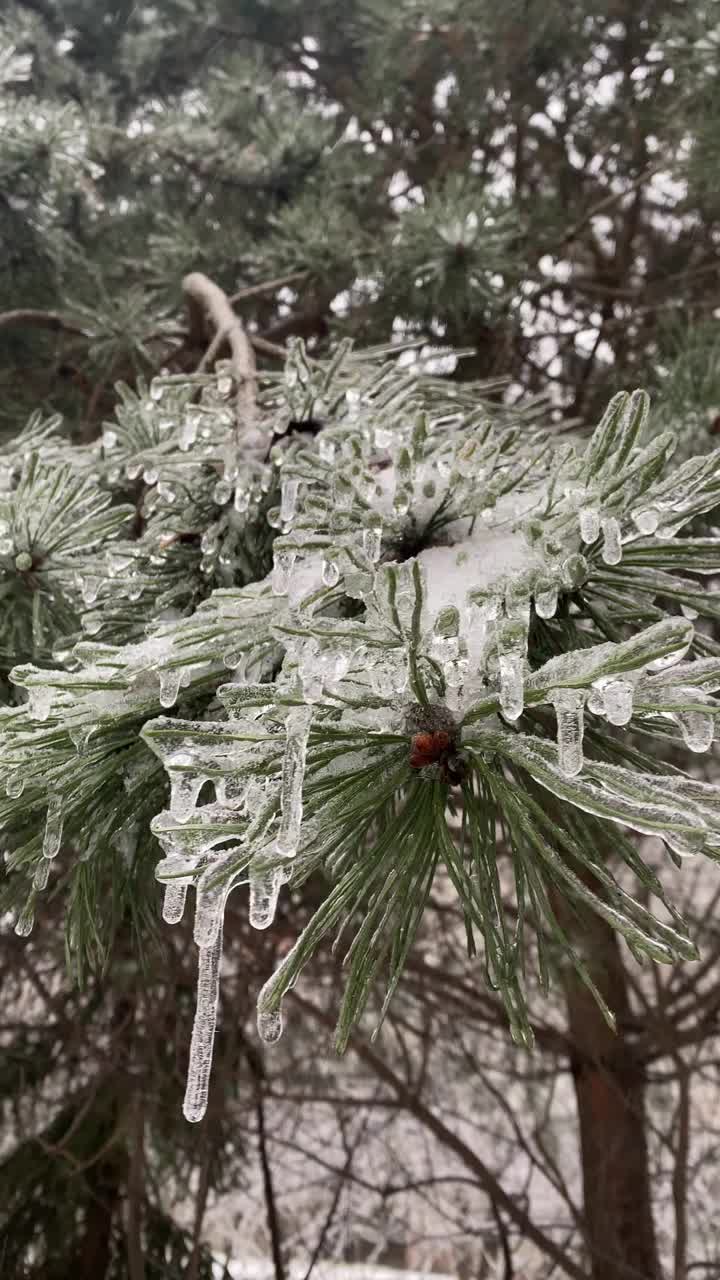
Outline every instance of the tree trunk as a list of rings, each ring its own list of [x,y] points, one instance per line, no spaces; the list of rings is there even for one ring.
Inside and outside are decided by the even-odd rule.
[[[594,998],[573,972],[565,980],[569,1029],[574,1048],[571,1061],[579,1118],[586,1234],[593,1280],[661,1280],[652,1213],[644,1107],[644,1070],[624,1032],[631,1009],[619,941],[609,926],[597,916],[589,915],[583,922],[583,937],[576,939],[592,979],[617,1018],[617,1034],[609,1028]]]

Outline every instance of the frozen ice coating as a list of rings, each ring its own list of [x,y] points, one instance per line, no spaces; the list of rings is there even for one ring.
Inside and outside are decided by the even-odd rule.
[[[523,411],[487,402],[477,384],[442,385],[394,367],[394,358],[337,365],[337,379],[300,345],[289,352],[285,373],[258,378],[258,440],[236,433],[224,371],[179,390],[168,382],[127,401],[104,441],[102,520],[114,521],[109,491],[132,473],[143,488],[144,534],[114,533],[110,544],[97,530],[48,584],[46,598],[68,594],[86,641],[61,655],[16,668],[12,680],[27,692],[27,703],[0,709],[0,750],[11,829],[29,805],[47,818],[43,850],[30,871],[30,896],[16,926],[26,933],[61,841],[69,857],[92,856],[103,839],[117,861],[134,857],[137,840],[122,837],[129,816],[143,814],[164,770],[170,801],[150,822],[164,855],[156,867],[166,924],[179,922],[190,890],[200,970],[184,1114],[195,1122],[205,1112],[215,1029],[224,912],[232,886],[247,880],[251,928],[270,929],[283,885],[323,867],[333,878],[380,886],[376,912],[348,960],[350,1005],[364,983],[354,967],[358,952],[384,944],[398,904],[392,896],[417,852],[401,832],[385,855],[376,842],[377,821],[414,792],[437,807],[423,837],[434,840],[448,793],[456,814],[470,786],[499,812],[510,781],[521,807],[525,775],[573,810],[654,834],[682,854],[720,846],[717,789],[704,793],[693,780],[601,765],[596,736],[612,736],[620,758],[629,722],[635,733],[682,736],[690,751],[706,751],[712,742],[720,659],[688,654],[694,629],[679,616],[643,626],[659,610],[707,616],[698,575],[720,571],[720,536],[661,542],[720,500],[720,457],[696,459],[677,475],[659,473],[666,439],[639,446],[643,396],[618,397],[588,444],[540,433]],[[282,1032],[280,1000],[311,956],[325,922],[332,937],[341,920],[328,900],[258,997],[258,1033],[270,1045]],[[27,539],[0,492],[0,537],[7,540],[8,574],[27,573]],[[78,841],[80,811],[100,759],[109,781],[97,790],[98,830]],[[106,812],[113,766],[122,815],[113,827]],[[376,882],[363,878],[363,858],[388,857]],[[309,417],[325,424],[316,432],[280,432]],[[583,755],[584,705],[591,716],[593,748]],[[365,793],[371,826],[357,820]],[[430,735],[426,753],[409,739]],[[402,947],[387,948],[390,967]]]
[[[192,1033],[183,1113],[189,1122],[199,1122],[203,1117],[207,1107],[219,997],[219,984],[222,950],[222,922],[210,945],[200,948],[196,1008]]]

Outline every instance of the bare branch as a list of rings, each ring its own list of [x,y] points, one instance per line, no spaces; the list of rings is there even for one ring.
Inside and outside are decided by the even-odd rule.
[[[255,358],[252,346],[240,320],[235,314],[224,291],[203,273],[195,272],[185,277],[182,284],[187,303],[191,339],[205,343],[205,318],[208,314],[216,331],[211,346],[214,356],[224,342],[230,347],[232,373],[237,384],[236,407],[238,423],[249,427],[253,423],[255,414]]]

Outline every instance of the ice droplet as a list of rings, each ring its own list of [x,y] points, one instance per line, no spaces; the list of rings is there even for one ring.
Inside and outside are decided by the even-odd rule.
[[[231,394],[233,386],[233,380],[231,376],[227,375],[221,375],[217,380],[217,391],[219,396],[226,398]]]
[[[602,520],[603,543],[602,552],[602,558],[606,564],[615,565],[619,563],[622,557],[621,532],[619,523],[615,517],[609,516]]]
[[[277,852],[284,857],[294,857],[298,847],[303,810],[302,795],[307,744],[313,708],[304,706],[290,711],[286,723],[286,745],[282,768],[281,795],[281,822],[275,845]]]
[[[83,601],[85,605],[92,605],[96,601],[101,583],[99,578],[89,576],[80,580],[80,588]]]
[[[257,1022],[259,1037],[266,1043],[271,1044],[275,1043],[280,1039],[283,1029],[283,1016],[281,1010],[267,1011],[259,1009],[257,1015]]]
[[[583,747],[584,691],[570,688],[562,688],[551,691],[550,701],[556,711],[557,725],[558,762],[561,770],[568,776],[574,776],[581,771],[583,764]]]
[[[159,699],[160,703],[163,708],[171,708],[175,703],[179,692],[181,680],[181,672],[180,668],[171,668],[160,672],[160,684]]]
[[[250,870],[249,921],[252,926],[257,929],[264,929],[270,926],[274,919],[280,889],[285,878],[282,869],[278,867],[259,871]]]
[[[54,794],[49,796],[43,842],[43,856],[47,859],[53,859],[57,854],[61,846],[63,827],[63,820],[62,799],[60,795]]]
[[[233,486],[226,480],[221,480],[217,482],[213,491],[213,501],[218,505],[225,505],[231,498],[233,491]]]
[[[714,716],[708,712],[699,710],[685,711],[677,713],[677,720],[680,727],[685,744],[690,750],[696,753],[706,752],[712,745],[714,738]]]
[[[217,1016],[222,945],[222,923],[211,945],[199,949],[197,998],[190,1050],[186,1089],[183,1107],[185,1118],[191,1122],[199,1122],[205,1114],[207,1103]]]
[[[12,799],[20,797],[24,789],[25,783],[24,777],[17,774],[7,776],[5,786],[7,796]]]
[[[298,492],[299,490],[299,479],[292,477],[283,479],[281,487],[281,496],[280,517],[282,524],[288,524],[294,519],[296,512]]]
[[[607,719],[610,723],[618,726],[627,724],[632,717],[633,707],[633,686],[629,681],[621,680],[612,680],[603,689],[604,711]]]
[[[273,594],[282,595],[286,593],[290,584],[291,576],[297,553],[289,551],[274,551],[271,583]]]
[[[26,937],[31,933],[34,923],[35,916],[34,909],[34,900],[32,894],[25,904],[16,921],[14,929],[17,936]]]
[[[49,687],[34,686],[29,692],[30,708],[30,714],[35,720],[43,722],[47,720],[50,714],[52,701],[52,689]]]
[[[377,563],[380,557],[382,542],[382,523],[379,519],[377,522],[373,522],[363,530],[363,546],[365,553],[373,563]]]
[[[322,567],[322,582],[328,587],[334,587],[339,580],[340,574],[339,567],[335,561],[329,560],[324,560]]]
[[[644,509],[632,513],[632,518],[640,533],[649,535],[653,534],[657,531],[660,519],[660,513],[655,509]]]
[[[579,513],[580,533],[582,541],[587,544],[593,543],[598,537],[600,533],[600,517],[598,512],[593,508],[585,507],[580,509]]]
[[[515,720],[522,714],[524,703],[524,678],[530,610],[529,599],[519,598],[506,602],[506,616],[498,618],[496,622],[496,634],[500,683],[500,705],[504,716],[510,720]]]
[[[164,393],[164,389],[163,385],[153,381],[150,390],[150,399],[156,403],[160,402]]]
[[[171,924],[179,922],[183,916],[187,892],[187,884],[180,881],[166,882],[162,913],[164,921]]]
[[[41,891],[45,889],[47,885],[49,877],[51,862],[48,858],[42,857],[37,864],[33,879],[33,888],[37,891]]]
[[[555,614],[557,608],[558,598],[558,589],[554,586],[549,586],[535,592],[535,607],[537,615],[542,618],[552,618]]]

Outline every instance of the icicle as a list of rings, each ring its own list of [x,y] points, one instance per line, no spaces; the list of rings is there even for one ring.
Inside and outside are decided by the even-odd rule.
[[[53,691],[50,687],[33,686],[29,691],[30,709],[30,713],[35,720],[43,722],[49,718],[52,703]]]
[[[37,891],[42,891],[46,888],[49,877],[51,862],[47,857],[42,857],[37,864],[33,879],[33,888]]]
[[[600,531],[600,517],[598,512],[594,508],[584,507],[579,510],[580,535],[583,542],[587,544],[593,543],[599,537]]]
[[[201,948],[199,954],[197,1000],[192,1034],[183,1112],[189,1122],[199,1122],[206,1112],[217,1015],[222,943],[222,925],[210,946]]]
[[[279,832],[275,844],[276,851],[283,857],[293,857],[297,850],[303,813],[302,796],[307,742],[312,714],[312,708],[304,706],[290,711],[286,723],[286,746],[282,769],[281,798],[282,815]]]
[[[570,688],[552,690],[550,700],[555,710],[557,719],[558,766],[567,776],[574,776],[581,771],[583,763],[583,752],[582,748],[583,730],[584,691]]]
[[[271,583],[273,594],[282,595],[286,593],[290,584],[291,576],[297,553],[290,551],[274,551]]]
[[[248,511],[250,504],[250,491],[238,484],[235,489],[234,502],[234,509],[239,513],[244,513]]]
[[[380,559],[382,543],[382,522],[378,517],[378,521],[372,521],[363,531],[363,545],[365,553],[374,564]]]
[[[296,512],[297,499],[299,487],[299,479],[292,477],[283,479],[281,487],[281,496],[280,519],[283,524],[288,524],[294,519]]]
[[[633,697],[634,689],[631,682],[620,679],[611,681],[605,685],[603,690],[604,712],[608,721],[612,724],[620,726],[626,724],[631,720],[633,711]]]
[[[163,708],[171,708],[175,703],[179,692],[181,680],[181,668],[170,668],[159,673],[160,681],[159,701]]]
[[[538,616],[542,618],[552,618],[555,614],[557,608],[558,598],[558,590],[556,586],[551,585],[535,591],[535,609]]]
[[[62,799],[58,794],[54,794],[49,797],[43,841],[43,856],[47,859],[51,859],[56,856],[61,845],[63,825]]]
[[[16,934],[21,937],[27,937],[31,933],[34,923],[35,916],[34,909],[34,897],[31,893],[16,921],[14,930]]]
[[[187,884],[179,881],[166,882],[162,913],[164,921],[171,924],[177,923],[182,919],[187,893]]]
[[[603,541],[602,558],[606,564],[615,565],[619,563],[622,557],[621,536],[620,526],[615,517],[609,516],[602,520]]]
[[[194,444],[197,438],[198,429],[200,424],[200,415],[190,411],[185,418],[182,425],[178,441],[180,449],[187,452]]]
[[[521,597],[506,601],[506,616],[498,619],[496,623],[496,632],[500,681],[500,703],[503,714],[507,719],[515,720],[522,714],[524,703],[524,677],[527,648],[530,608],[528,599]]]
[[[330,587],[334,587],[338,582],[340,575],[339,567],[335,561],[324,559],[322,566],[322,580],[325,586]]]
[[[703,753],[711,748],[714,738],[714,717],[710,712],[699,710],[678,712],[676,717],[686,746],[695,753]]]
[[[264,1043],[271,1044],[275,1043],[280,1039],[283,1029],[283,1016],[281,1010],[273,1011],[268,1011],[258,1010],[257,1017],[258,1034]]]
[[[258,871],[250,870],[249,922],[255,929],[265,929],[273,923],[280,889],[285,879],[283,869],[275,867]]]

